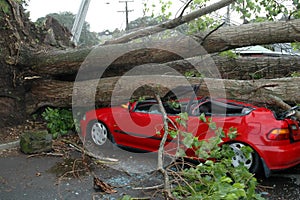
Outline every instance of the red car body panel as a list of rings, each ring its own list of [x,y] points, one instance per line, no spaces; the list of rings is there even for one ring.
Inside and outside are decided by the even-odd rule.
[[[274,113],[269,109],[257,107],[252,105],[224,99],[220,99],[215,101],[221,103],[226,103],[234,109],[234,106],[240,106],[246,109],[245,113],[237,114],[215,115],[207,116],[207,119],[211,117],[218,127],[222,127],[226,133],[232,127],[237,127],[238,135],[234,140],[248,145],[256,151],[263,161],[269,170],[276,170],[288,168],[296,165],[300,163],[300,135],[299,122],[291,119],[284,119],[280,120],[275,118]],[[136,109],[138,102],[128,104],[129,109],[124,106],[116,107],[104,108],[88,111],[85,116],[85,120],[81,120],[81,127],[82,135],[85,137],[88,123],[94,120],[98,120],[104,123],[112,135],[115,143],[119,145],[147,151],[157,151],[161,140],[162,134],[157,134],[157,132],[163,132],[163,122],[161,113],[157,113],[143,112]],[[188,131],[199,137],[200,140],[209,138],[215,135],[213,132],[208,130],[208,126],[199,119],[199,115],[195,116],[190,115],[188,122]],[[289,138],[280,140],[271,140],[269,137],[270,131],[278,129],[288,130],[290,134]],[[178,146],[176,139],[168,137],[166,148],[169,153],[174,153],[174,149]],[[175,123],[178,115],[173,114],[167,116]],[[233,142],[225,138],[224,142]],[[194,155],[187,155],[192,157]]]

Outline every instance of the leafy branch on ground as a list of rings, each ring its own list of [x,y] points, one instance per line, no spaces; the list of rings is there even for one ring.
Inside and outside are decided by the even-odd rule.
[[[186,168],[177,168],[176,171],[168,169],[162,169],[162,158],[161,154],[165,151],[160,148],[159,153],[158,168],[162,171],[166,181],[164,181],[164,191],[168,192],[167,199],[231,199],[263,199],[256,191],[257,181],[253,174],[249,172],[242,162],[237,168],[232,165],[232,157],[235,155],[230,145],[224,144],[224,138],[234,139],[238,134],[236,128],[232,127],[226,132],[215,124],[211,118],[207,118],[203,113],[199,117],[199,122],[207,123],[208,131],[214,132],[215,136],[205,140],[199,140],[198,136],[195,136],[191,133],[187,132],[188,120],[188,113],[181,113],[176,121],[177,125],[178,126],[168,127],[168,118],[163,115],[164,125],[164,130],[169,130],[164,132],[164,137],[170,133],[170,136],[174,138],[182,137],[182,144],[184,145],[178,148],[176,156],[183,158],[187,150],[194,150],[195,156],[204,161],[199,164],[194,166],[190,165]],[[241,149],[245,155],[249,155],[253,152],[247,148]],[[163,139],[159,147],[164,147],[165,143]],[[164,114],[161,102],[159,101],[161,112]]]

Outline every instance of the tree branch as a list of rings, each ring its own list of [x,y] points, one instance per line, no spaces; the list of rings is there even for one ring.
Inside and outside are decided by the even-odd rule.
[[[161,141],[159,146],[158,155],[158,170],[163,174],[164,178],[164,191],[167,198],[168,199],[172,199],[171,188],[170,189],[169,177],[167,172],[163,167],[163,163],[164,147],[167,140],[168,134],[168,118],[165,110],[162,103],[160,96],[156,94],[155,96],[159,106],[162,116],[164,127],[164,133]]]
[[[183,8],[181,13],[178,18],[181,18],[183,15],[185,11],[193,0],[189,0],[189,2],[187,2],[185,6]]]
[[[106,45],[112,44],[116,44],[128,42],[138,38],[144,37],[152,34],[160,32],[167,29],[171,29],[188,22],[207,14],[220,9],[229,5],[235,1],[236,0],[222,0],[216,3],[200,9],[196,11],[190,13],[184,16],[178,16],[180,17],[174,19],[155,26],[153,26],[133,32],[121,37],[114,40],[107,41],[105,44]]]
[[[216,27],[216,28],[212,30],[207,34],[205,36],[202,40],[203,41],[199,44],[203,45],[204,41],[205,43],[206,38],[207,38],[213,33],[223,26],[225,23],[224,21],[223,23],[222,23]]]

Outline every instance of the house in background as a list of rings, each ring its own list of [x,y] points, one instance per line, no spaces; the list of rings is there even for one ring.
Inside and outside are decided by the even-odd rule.
[[[272,78],[289,77],[296,72],[296,73],[300,73],[299,70],[296,57],[300,55],[300,54],[294,51],[291,46],[284,51],[280,46],[276,46],[278,51],[274,51],[259,45],[254,46],[250,46],[246,47],[238,48],[232,51],[241,57],[246,58],[239,61],[242,63],[244,62],[243,67],[237,69],[236,65],[233,65],[225,70],[227,71],[222,72],[222,76],[226,78],[239,79],[249,79]],[[247,61],[250,60],[252,64],[248,66]],[[263,59],[255,60],[259,57]],[[271,47],[275,49],[274,45]]]
[[[259,45],[253,46],[243,47],[233,50],[234,52],[235,53],[241,56],[260,57],[266,56],[269,57],[291,56],[299,56],[300,54],[299,54],[292,49],[291,45],[287,46],[287,44],[275,44],[273,47],[276,50],[274,51],[273,51],[264,47]],[[285,48],[282,48],[283,45],[284,45]]]

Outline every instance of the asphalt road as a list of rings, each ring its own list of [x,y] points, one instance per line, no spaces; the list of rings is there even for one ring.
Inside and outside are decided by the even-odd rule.
[[[153,191],[148,192],[139,190],[133,190],[132,188],[144,186],[153,186],[150,184],[160,184],[161,177],[159,178],[146,173],[142,173],[124,172],[124,166],[134,168],[136,162],[133,157],[127,157],[123,156],[125,164],[120,164],[110,167],[98,165],[89,172],[85,167],[75,166],[74,162],[82,160],[82,155],[76,152],[71,152],[68,158],[48,156],[30,157],[21,153],[17,149],[10,152],[0,153],[0,200],[35,200],[44,199],[51,200],[66,199],[70,200],[77,199],[118,199],[125,195],[130,195],[136,197],[151,197]],[[94,189],[93,184],[93,177],[94,175],[109,184],[115,187],[116,193],[110,194],[105,194]],[[149,165],[147,159],[144,165]],[[73,162],[68,162],[69,159]]]
[[[156,164],[155,156],[149,155],[132,154],[117,150],[108,156],[120,159],[119,163],[108,167],[97,165],[92,171],[81,174],[76,178],[74,178],[75,173],[70,172],[75,167],[74,162],[68,163],[65,158],[59,157],[49,157],[42,156],[29,158],[25,155],[15,150],[11,152],[5,152],[0,154],[0,200],[19,200],[58,199],[77,199],[118,199],[126,194],[136,197],[151,197],[154,191],[135,190],[134,187],[149,186],[160,184],[161,177],[153,176],[150,172]],[[300,196],[300,165],[293,168],[273,174],[270,178],[259,181],[260,185],[259,189],[266,198],[271,200],[280,199],[298,200]],[[93,175],[95,175],[105,182],[114,186],[117,193],[111,194],[104,194],[93,189]],[[70,157],[73,161],[81,158],[81,155],[73,152]],[[68,168],[70,173],[61,172],[60,168]]]

